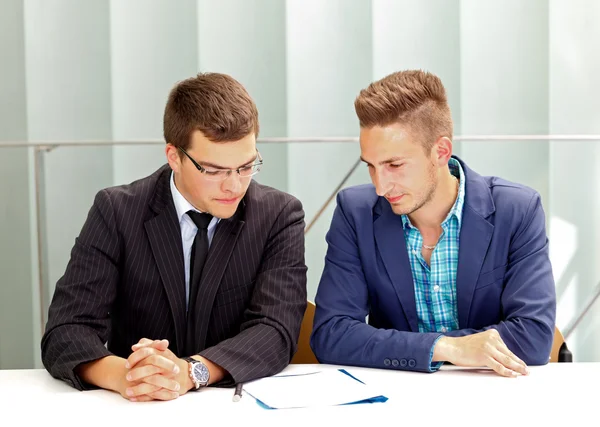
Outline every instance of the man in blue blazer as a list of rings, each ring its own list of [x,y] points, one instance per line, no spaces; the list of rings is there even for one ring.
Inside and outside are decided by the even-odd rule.
[[[541,365],[548,362],[553,339],[556,311],[555,287],[549,256],[544,214],[539,194],[530,188],[495,177],[482,177],[452,153],[452,121],[444,87],[437,76],[421,71],[404,71],[389,75],[361,91],[354,104],[360,123],[361,157],[368,167],[373,184],[351,187],[340,192],[327,239],[328,247],[324,269],[316,297],[316,310],[311,345],[320,362],[325,363],[429,372],[436,371],[444,361],[460,366],[489,367],[502,376],[527,375],[529,365]]]

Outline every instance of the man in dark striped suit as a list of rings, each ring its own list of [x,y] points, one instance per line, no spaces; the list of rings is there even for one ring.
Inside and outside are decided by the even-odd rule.
[[[292,196],[251,180],[264,164],[255,144],[259,129],[257,108],[242,84],[225,74],[207,73],[182,81],[171,90],[164,116],[167,164],[151,175],[127,185],[100,190],[74,246],[64,275],[57,283],[42,344],[42,362],[51,375],[81,390],[99,387],[112,390],[133,401],[174,399],[190,390],[209,385],[226,386],[277,373],[289,364],[294,354],[306,303],[306,267],[304,257],[304,213],[301,203]]]

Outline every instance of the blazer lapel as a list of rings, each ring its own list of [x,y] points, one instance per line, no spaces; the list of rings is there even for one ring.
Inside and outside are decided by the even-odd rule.
[[[375,207],[375,214],[380,216],[374,220],[374,233],[379,253],[382,259],[397,296],[407,319],[413,332],[418,332],[418,317],[417,319],[414,285],[411,267],[407,251],[403,228],[401,218],[393,212],[390,205],[382,199],[380,199]]]
[[[493,226],[484,219],[479,216],[469,207],[466,204],[463,209],[463,225],[461,229],[458,267],[457,276],[457,305],[460,329],[467,327],[471,305],[476,283],[483,264],[484,259],[490,243],[493,231]]]
[[[170,189],[170,169],[167,169],[159,179],[154,197],[150,204],[151,209],[158,215],[145,222],[145,227],[153,254],[163,283],[171,310],[175,327],[176,344],[178,350],[183,349],[185,336],[186,305],[183,251],[180,228]]]
[[[494,227],[487,219],[495,210],[489,187],[482,177],[467,167],[459,158],[466,179],[465,188],[465,203],[463,209],[461,230],[460,234],[459,257],[457,275],[457,304],[459,328],[467,328],[472,300],[478,278],[492,238]]]
[[[212,308],[217,291],[240,233],[245,223],[242,219],[243,217],[244,203],[243,200],[233,217],[219,222],[213,238],[205,265],[203,270],[195,308],[196,318],[195,320],[196,342],[195,348],[199,351],[205,348],[205,345]]]

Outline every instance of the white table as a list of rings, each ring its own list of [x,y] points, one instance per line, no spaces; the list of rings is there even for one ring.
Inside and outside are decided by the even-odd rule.
[[[433,374],[347,367],[348,372],[354,374],[364,382],[379,387],[388,398],[388,402],[334,407],[272,410],[261,409],[249,395],[244,395],[240,402],[232,402],[233,390],[212,388],[190,393],[170,402],[131,403],[115,393],[102,390],[80,392],[53,378],[44,370],[0,370],[0,425],[8,427],[12,425],[111,426],[178,425],[201,426],[272,426],[309,425],[315,427],[323,425],[342,426],[456,426],[513,426],[586,425],[599,425],[598,386],[600,382],[600,363],[555,363],[540,367],[531,367],[531,374],[525,377],[503,378],[490,371],[448,366]],[[306,369],[308,365],[291,365],[286,371]],[[328,365],[313,365],[321,369],[335,369],[340,367]]]

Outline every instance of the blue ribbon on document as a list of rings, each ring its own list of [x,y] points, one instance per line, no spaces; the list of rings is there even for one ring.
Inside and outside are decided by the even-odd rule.
[[[336,406],[343,406],[360,404],[375,403],[382,403],[387,401],[388,399],[386,396],[381,395],[353,402],[343,403]],[[265,409],[271,410],[280,408],[271,407],[256,397],[253,396],[259,406]],[[354,376],[344,369],[336,370],[363,384],[365,384],[364,382]],[[294,373],[288,376],[295,376]],[[280,375],[283,376],[287,376],[289,375]]]
[[[381,395],[380,396],[376,396],[368,399],[361,400],[356,402],[352,402],[344,404],[342,405],[350,405],[366,403],[382,403],[387,401],[389,399],[385,396]],[[348,372],[344,369],[338,369],[338,371],[347,375],[359,382],[363,384],[365,383],[363,382]]]

